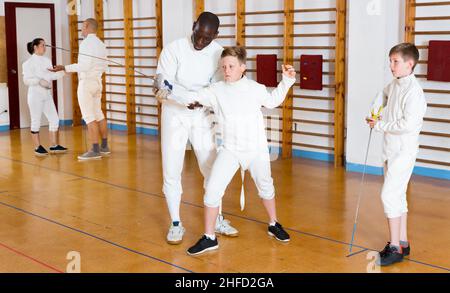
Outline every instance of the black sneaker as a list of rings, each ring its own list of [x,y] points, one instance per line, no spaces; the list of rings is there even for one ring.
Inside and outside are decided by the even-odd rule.
[[[187,252],[190,255],[198,255],[204,253],[204,252],[213,250],[218,249],[219,245],[218,244],[217,238],[213,240],[203,235],[201,239],[193,246],[188,249]]]
[[[48,154],[47,150],[41,145],[39,145],[39,147],[34,150],[36,151],[34,151],[36,156],[47,156]]]
[[[274,226],[269,225],[268,229],[268,233],[269,235],[274,237],[279,241],[286,242],[290,241],[290,237],[288,233],[283,229],[282,225],[277,222],[276,223]]]
[[[395,263],[400,262],[403,260],[403,254],[400,247],[400,252],[396,247],[390,246],[389,242],[384,249],[380,252],[380,257],[377,261],[377,265],[383,266],[387,266]]]
[[[49,148],[51,154],[52,153],[66,153],[68,149],[60,145],[55,145],[57,146],[53,146]]]
[[[410,244],[409,242],[407,247],[402,246],[402,248],[401,246],[402,250],[403,256],[409,256],[410,254]]]

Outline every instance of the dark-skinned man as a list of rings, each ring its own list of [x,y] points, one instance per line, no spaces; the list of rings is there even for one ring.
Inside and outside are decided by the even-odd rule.
[[[200,170],[204,178],[205,187],[216,155],[216,147],[214,141],[214,133],[210,111],[198,105],[192,105],[189,109],[182,105],[172,101],[164,100],[162,105],[161,132],[162,163],[163,171],[163,188],[172,222],[167,235],[167,243],[172,244],[181,244],[185,230],[180,217],[180,208],[182,189],[181,178],[187,141],[190,141],[195,153]],[[201,89],[217,79],[219,59],[223,48],[214,39],[218,37],[219,19],[215,14],[208,12],[203,12],[193,24],[193,30],[190,36],[176,40],[164,47],[158,62],[157,73],[161,75],[172,84],[194,91]],[[216,233],[232,237],[238,235],[238,231],[230,225],[229,221],[224,219],[220,212],[216,224]]]

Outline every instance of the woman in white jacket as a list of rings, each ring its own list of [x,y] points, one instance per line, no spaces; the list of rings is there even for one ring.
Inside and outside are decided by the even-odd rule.
[[[27,50],[32,56],[22,65],[23,71],[23,78],[24,84],[28,86],[28,103],[31,119],[31,132],[33,141],[35,148],[35,154],[38,156],[44,156],[49,155],[47,151],[40,143],[39,133],[42,113],[45,115],[49,122],[49,129],[51,144],[50,153],[64,153],[68,149],[58,144],[58,139],[59,117],[53,100],[52,91],[52,81],[64,76],[64,72],[53,73],[49,71],[52,66],[50,59],[44,56],[46,49],[44,39],[37,38],[27,44]]]

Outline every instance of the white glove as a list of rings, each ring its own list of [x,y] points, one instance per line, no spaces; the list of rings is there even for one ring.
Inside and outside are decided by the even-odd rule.
[[[160,102],[161,102],[166,99],[167,99],[168,95],[170,94],[169,90],[165,89],[159,89],[156,93],[155,95],[157,100]]]
[[[42,79],[39,81],[39,85],[43,87],[43,88],[50,89],[51,89],[51,83],[44,79]]]

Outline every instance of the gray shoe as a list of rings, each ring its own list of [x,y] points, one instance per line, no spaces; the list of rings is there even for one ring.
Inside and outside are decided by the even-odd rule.
[[[108,146],[103,148],[101,146],[100,150],[100,154],[103,155],[107,155],[111,154],[111,152]]]
[[[101,159],[101,154],[97,152],[91,150],[83,154],[78,156],[78,159],[81,160],[92,160]]]

